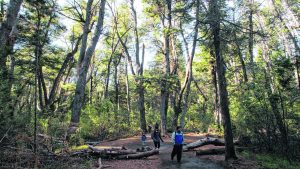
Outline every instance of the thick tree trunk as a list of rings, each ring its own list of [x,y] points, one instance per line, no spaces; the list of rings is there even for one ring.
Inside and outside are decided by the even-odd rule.
[[[80,116],[80,112],[84,102],[84,96],[86,84],[86,79],[88,68],[90,64],[91,58],[94,52],[97,43],[102,32],[103,27],[103,23],[105,10],[105,6],[106,0],[101,0],[97,23],[94,37],[92,38],[92,42],[88,49],[87,50],[81,67],[80,67],[78,80],[76,86],[75,94],[72,106],[72,112],[70,128],[73,126],[76,128],[79,124]],[[72,131],[71,133],[69,132],[68,134],[72,134]]]
[[[81,47],[78,61],[78,65],[77,67],[79,73],[79,70],[86,54],[87,42],[89,31],[90,24],[92,16],[92,8],[93,0],[88,0],[86,10],[86,15],[85,22],[83,30],[82,39]]]
[[[6,64],[8,56],[8,55],[12,53],[12,52],[16,37],[14,29],[16,29],[16,25],[19,11],[23,0],[10,0],[6,11],[6,15],[4,19],[3,17],[3,22],[0,22],[0,76],[0,81],[1,79],[0,88],[0,119],[6,113],[11,114],[9,108],[10,110],[11,94],[11,87],[11,82],[8,68]],[[3,4],[2,2],[1,7],[2,8],[3,8]]]
[[[43,93],[42,84],[40,76],[41,76],[40,74],[39,67],[38,69],[38,73],[37,71],[38,77],[36,78],[38,78],[37,82],[38,80],[38,92],[39,98],[38,96],[39,100],[40,108],[42,110],[44,110],[45,104],[43,98]],[[40,63],[38,60],[38,65],[40,68]]]
[[[145,46],[143,43],[142,54],[142,61],[140,65],[139,70],[137,70],[139,74],[141,79],[138,80],[138,90],[139,96],[138,107],[140,111],[140,126],[143,131],[147,131],[147,127],[145,115],[145,100],[144,96],[145,90],[144,86],[143,71],[144,60],[145,52]]]
[[[166,27],[164,22],[165,16],[162,16],[163,20],[162,21],[164,29],[167,29],[165,30],[164,31],[164,62],[165,66],[164,77],[166,79],[162,80],[161,87],[161,107],[160,111],[161,121],[161,131],[162,135],[165,135],[167,131],[167,116],[168,106],[169,94],[168,87],[169,89],[168,79],[170,75],[170,44],[171,24],[171,20],[172,22],[171,13],[171,0],[166,0],[166,4],[167,8],[166,16],[168,23]]]
[[[222,118],[220,117],[222,117],[220,113],[219,99],[219,95],[218,84],[216,68],[215,61],[211,61],[211,65],[212,69],[211,71],[212,77],[212,82],[214,86],[214,118],[216,125],[217,123],[218,129],[221,129]],[[211,57],[214,57],[214,54],[212,50],[211,49],[210,55],[211,53]]]
[[[183,100],[183,105],[182,114],[180,120],[180,125],[183,129],[185,126],[185,120],[186,114],[188,110],[188,97],[190,92],[190,88],[191,84],[188,84],[186,90]]]
[[[233,158],[237,158],[235,153],[233,141],[233,136],[232,132],[230,115],[229,110],[228,96],[226,80],[225,75],[225,68],[224,61],[222,55],[220,32],[220,2],[217,0],[211,0],[210,8],[214,19],[211,24],[211,25],[213,29],[213,44],[215,49],[216,63],[216,69],[218,80],[218,86],[220,102],[220,108],[223,118],[224,134],[226,151],[225,155],[225,159],[227,160]]]
[[[23,0],[10,0],[7,10],[6,15],[3,22],[1,22],[0,29],[0,66],[1,68],[6,67],[6,60],[8,56],[11,52],[12,47],[14,44],[15,40],[15,36],[13,30],[16,24],[19,11],[20,11],[21,4],[23,3]]]
[[[161,131],[162,135],[165,135],[167,131],[167,113],[168,105],[169,93],[165,90],[167,90],[165,85],[162,86],[164,87],[161,91],[161,108],[160,112],[161,120]],[[167,82],[162,82],[165,83]]]
[[[135,150],[128,149],[124,149],[124,147],[120,147],[102,148],[97,147],[89,146],[89,149],[86,149],[79,151],[71,153],[71,156],[79,156],[84,157],[91,156],[95,156],[103,158],[114,159],[124,160],[131,159],[140,159],[148,157],[154,155],[159,154],[159,152],[158,150],[154,150],[143,152],[138,152]]]
[[[197,156],[204,155],[209,155],[224,154],[225,152],[225,147],[219,147],[217,148],[213,148],[202,150],[197,150],[196,153]]]
[[[183,151],[187,151],[203,146],[213,144],[211,145],[220,146],[224,146],[225,144],[226,143],[222,140],[221,140],[214,138],[203,138],[205,139],[201,139],[197,141],[190,143],[184,146],[183,147]]]
[[[45,82],[43,73],[41,64],[40,63],[39,72],[39,77],[41,82],[43,93],[42,91],[45,105],[45,107],[48,103],[48,95],[47,88]]]
[[[51,106],[55,100],[55,98],[57,94],[58,89],[62,80],[62,78],[67,69],[70,64],[70,63],[74,58],[74,56],[78,49],[79,43],[81,39],[81,37],[79,37],[73,50],[69,53],[67,55],[56,77],[54,80],[49,96],[48,102],[48,106]]]

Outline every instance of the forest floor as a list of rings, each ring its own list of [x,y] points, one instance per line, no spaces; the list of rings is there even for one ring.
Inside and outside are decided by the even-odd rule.
[[[247,160],[240,155],[238,160],[230,161],[227,163],[224,162],[224,155],[213,155],[201,156],[199,157],[195,155],[195,152],[191,151],[187,152],[183,152],[181,163],[177,163],[176,156],[172,162],[170,156],[173,146],[170,138],[171,137],[167,136],[163,138],[164,142],[161,145],[159,154],[144,159],[136,160],[103,160],[102,163],[109,166],[114,169],[177,169],[184,169],[188,168],[191,169],[195,168],[208,169],[221,169],[225,168],[236,169],[234,168],[243,169],[256,169],[260,168],[256,161]],[[123,146],[132,149],[136,149],[142,147],[142,144],[139,136],[133,137],[111,141],[105,141],[100,143],[99,146]],[[206,136],[198,134],[192,133],[186,133],[185,136],[185,143],[190,143],[205,137]],[[153,143],[151,139],[150,134],[147,134],[146,146],[153,147]],[[206,149],[214,147],[213,145],[206,145],[197,149]]]

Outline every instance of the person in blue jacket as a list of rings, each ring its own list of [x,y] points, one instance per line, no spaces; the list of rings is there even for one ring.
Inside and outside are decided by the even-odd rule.
[[[147,138],[145,132],[143,131],[141,136],[142,146],[145,146],[146,140]]]
[[[181,130],[181,126],[177,126],[176,129],[176,131],[172,133],[172,141],[174,145],[171,155],[171,160],[173,160],[174,156],[177,155],[177,162],[180,162],[181,161],[182,153],[182,149],[184,141],[184,137],[182,132]]]

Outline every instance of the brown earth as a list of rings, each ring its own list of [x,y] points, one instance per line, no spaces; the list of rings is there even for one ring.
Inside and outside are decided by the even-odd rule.
[[[104,165],[111,166],[108,168],[119,169],[176,169],[186,168],[193,169],[191,168],[214,169],[230,168],[235,169],[257,169],[259,168],[256,162],[247,160],[240,156],[238,160],[230,161],[226,163],[224,161],[224,155],[209,155],[197,157],[193,151],[187,152],[183,152],[183,155],[181,163],[177,163],[176,160],[172,161],[171,162],[170,155],[173,147],[169,136],[163,137],[164,142],[161,143],[160,154],[149,157],[144,159],[136,160],[101,160]],[[123,146],[130,149],[136,149],[142,147],[142,144],[140,140],[140,136],[136,136],[134,137],[127,138],[111,141],[106,141],[102,142],[97,146]],[[206,136],[202,134],[190,133],[185,133],[185,143],[190,143],[205,137]],[[150,137],[150,134],[147,134],[146,146],[153,147],[153,143]],[[212,145],[207,145],[196,149],[208,149],[216,146]]]

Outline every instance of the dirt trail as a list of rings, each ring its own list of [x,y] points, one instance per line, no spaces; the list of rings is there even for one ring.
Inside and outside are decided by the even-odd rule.
[[[161,158],[162,162],[162,164],[157,168],[168,169],[223,169],[223,167],[208,160],[203,159],[196,157],[194,152],[183,152],[182,158],[180,163],[177,162],[176,157],[176,155],[173,161],[170,160],[170,155],[173,147],[172,143],[169,143],[169,142],[165,144],[161,148],[159,156]]]
[[[197,169],[223,169],[224,167],[209,160],[203,159],[196,157],[194,152],[183,152],[181,163],[177,163],[176,156],[172,162],[170,156],[173,146],[169,137],[163,139],[165,142],[161,144],[160,152],[159,155],[155,155],[147,158],[148,159],[134,160],[110,160],[104,161],[104,165],[109,165],[115,169],[125,169],[123,168],[130,169]],[[112,141],[102,142],[100,145],[105,146],[123,146],[127,147],[131,149],[135,149],[141,146],[140,136],[137,136],[129,138]],[[199,139],[201,136],[193,135],[185,135],[185,142],[191,142]],[[150,134],[147,134],[147,138],[146,145],[152,147],[153,147],[153,143],[150,137]]]

